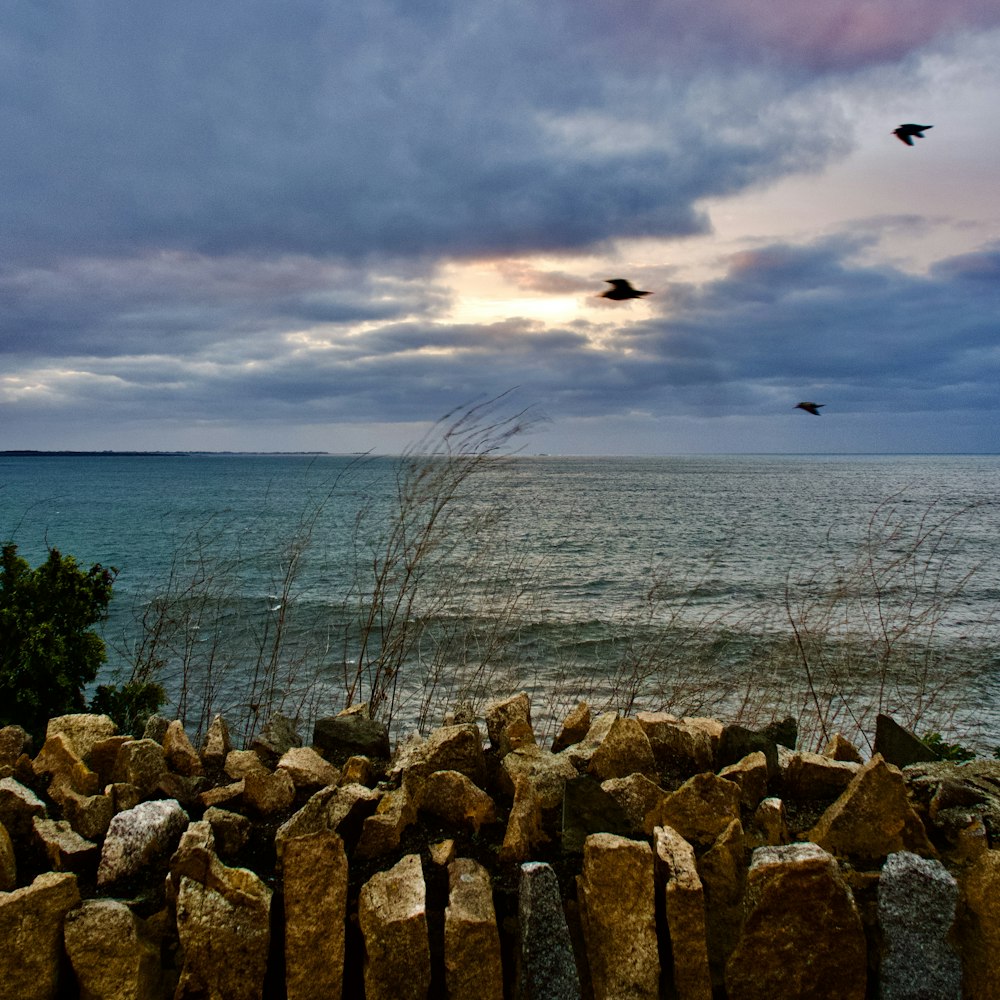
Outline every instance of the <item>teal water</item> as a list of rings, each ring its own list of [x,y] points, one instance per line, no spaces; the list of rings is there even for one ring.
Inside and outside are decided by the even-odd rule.
[[[785,602],[828,588],[863,545],[870,524],[887,518],[901,530],[880,549],[901,553],[929,528],[944,522],[948,530],[928,536],[920,586],[938,596],[965,579],[960,593],[942,604],[922,642],[976,657],[973,695],[988,730],[1000,719],[995,619],[1000,585],[1000,456],[714,456],[661,458],[516,458],[491,465],[476,478],[465,508],[504,509],[504,558],[530,572],[507,657],[511,681],[555,702],[574,684],[596,691],[618,670],[628,628],[678,627],[686,622],[702,631],[789,633]],[[112,611],[105,628],[110,658],[102,680],[122,675],[141,644],[142,622],[158,594],[187,595],[182,624],[193,648],[206,645],[213,619],[229,637],[225,683],[233,692],[246,682],[248,648],[269,649],[280,619],[286,633],[277,656],[299,695],[295,710],[306,716],[342,705],[344,665],[356,655],[344,627],[357,605],[356,559],[387,524],[395,464],[392,459],[247,455],[0,457],[0,537],[16,542],[22,555],[35,564],[53,546],[87,564],[97,562],[119,568]],[[500,563],[495,552],[432,613],[487,617],[503,598],[490,593]],[[169,694],[198,685],[196,657],[174,641],[161,669]],[[913,566],[882,594],[886,607],[912,617]],[[668,705],[661,689],[646,707],[718,708],[695,700]],[[728,642],[724,670],[739,669],[740,645]],[[372,511],[359,534],[354,527],[363,508]],[[413,708],[401,708],[397,718],[417,723]],[[295,550],[293,584],[282,584]],[[183,586],[200,575],[202,590]]]

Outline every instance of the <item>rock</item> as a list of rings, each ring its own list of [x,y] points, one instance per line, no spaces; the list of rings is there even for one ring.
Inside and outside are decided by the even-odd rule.
[[[358,918],[365,945],[364,976],[366,1000],[426,1000],[431,982],[431,970],[426,907],[426,892],[419,855],[405,855],[392,869],[375,874],[361,889],[358,905]]]
[[[7,767],[13,769],[19,757],[23,754],[29,753],[31,745],[31,738],[27,731],[18,725],[9,725],[0,728],[0,768]]]
[[[340,772],[311,747],[293,747],[286,751],[278,761],[277,770],[287,772],[291,778],[296,789],[316,789],[337,784],[340,779]]]
[[[158,800],[141,803],[133,809],[120,813],[113,817],[102,848],[97,874],[98,886],[107,886],[123,878],[135,875],[148,865],[167,860],[177,844],[188,823],[188,816],[175,800]]]
[[[80,836],[88,840],[100,840],[106,835],[115,812],[114,800],[110,796],[103,794],[83,796],[66,789],[59,800],[65,818]]]
[[[141,739],[152,739],[162,745],[171,721],[158,713],[154,713],[147,720],[142,735]]]
[[[704,846],[712,844],[734,819],[739,819],[740,788],[733,782],[709,772],[693,776],[666,799],[656,819],[656,825],[671,826],[693,845]]]
[[[475,722],[477,721],[477,713],[472,702],[465,700],[459,702],[450,710],[445,713],[443,725],[447,726]]]
[[[230,784],[214,787],[200,793],[198,797],[200,802],[205,808],[218,807],[224,807],[230,805],[235,805],[241,802],[245,788],[245,781],[242,779]]]
[[[705,901],[702,883],[697,871],[693,847],[671,827],[656,827],[653,833],[655,867],[665,900],[665,913],[670,942],[674,991],[679,1000],[712,1000],[712,984],[708,957]]]
[[[135,785],[144,797],[149,797],[154,793],[167,768],[163,746],[152,740],[134,740],[125,742],[119,749],[114,770],[114,782],[125,782]]]
[[[518,778],[529,779],[544,809],[555,809],[561,805],[564,787],[567,781],[576,777],[578,772],[566,754],[555,754],[535,746],[526,746],[511,752],[503,758],[497,781],[502,790],[512,795]]]
[[[223,768],[226,775],[235,781],[243,779],[250,773],[267,774],[271,772],[261,758],[254,750],[231,750],[226,756]]]
[[[776,720],[767,724],[762,731],[763,735],[771,739],[778,745],[795,751],[797,740],[797,720],[791,715],[782,720]]]
[[[764,733],[753,731],[737,725],[729,725],[724,727],[720,737],[717,754],[717,765],[721,767],[738,762],[750,754],[758,751],[764,753],[767,763],[769,777],[775,778],[779,775],[777,745],[775,740]]]
[[[117,733],[117,727],[111,718],[105,715],[81,714],[71,714],[49,719],[46,729],[46,740],[57,734],[63,735],[79,759],[87,763],[94,745]]]
[[[516,991],[517,1000],[579,1000],[581,993],[579,977],[573,955],[572,945],[556,876],[550,865],[539,862],[529,862],[521,865],[519,897],[520,973]]]
[[[99,856],[99,849],[97,844],[83,838],[64,820],[45,819],[35,816],[33,820],[36,841],[49,861],[52,870],[81,873],[95,865]]]
[[[668,713],[656,712],[638,712],[635,717],[648,738],[657,767],[664,772],[689,774],[714,770],[714,746],[709,732],[696,720],[682,720]]]
[[[284,842],[291,838],[326,831],[336,832],[343,837],[356,829],[360,830],[365,819],[373,814],[381,798],[379,793],[360,785],[343,785],[335,788],[328,787],[318,791],[278,829],[275,835],[275,847],[278,858],[282,856]]]
[[[0,892],[8,892],[13,890],[17,883],[17,872],[16,859],[12,842],[6,827],[0,822]]]
[[[340,997],[344,972],[345,926],[348,884],[348,865],[342,839],[332,831],[324,831],[287,840],[283,850],[285,933],[285,959],[287,1000],[311,1000],[316,997]]]
[[[655,919],[655,899],[652,852],[648,844],[605,833],[588,836],[584,846],[582,873],[577,879],[580,913],[595,998],[620,998],[624,1000],[658,999],[660,972]]]
[[[799,751],[788,756],[782,767],[782,788],[787,798],[808,799],[832,799],[840,795],[861,767],[857,763],[833,760],[825,756],[805,751]]]
[[[591,724],[591,715],[589,707],[586,702],[581,701],[566,717],[553,741],[551,748],[551,753],[558,753],[570,746],[578,743],[585,738]]]
[[[960,905],[955,940],[960,950],[963,969],[963,996],[972,1000],[992,1000],[1000,995],[1000,970],[997,963],[997,956],[1000,952],[1000,851],[990,850],[982,854],[960,873]]]
[[[565,756],[577,770],[586,770],[594,753],[603,741],[614,724],[619,717],[617,712],[608,712],[602,714],[593,720],[583,739],[569,746],[558,755],[561,757]]]
[[[33,833],[33,820],[34,816],[47,817],[47,810],[45,804],[35,793],[11,776],[0,779],[0,822],[14,841],[28,841]]]
[[[562,825],[562,849],[568,853],[577,854],[583,851],[584,841],[593,833],[614,833],[624,835],[631,833],[635,825],[633,820],[614,796],[608,792],[590,774],[581,774],[565,783],[565,792],[563,796]]]
[[[64,927],[65,948],[80,988],[81,1000],[98,1000],[102,998],[152,1000],[164,996],[159,949],[142,923],[122,901],[110,899],[88,899],[66,915]]]
[[[534,746],[527,746],[511,752],[503,758],[499,779],[502,789],[513,792],[513,801],[501,853],[503,860],[520,861],[529,859],[536,847],[548,842],[558,823],[563,800],[563,789],[568,779],[577,777],[577,772],[569,759]]]
[[[196,806],[200,801],[200,795],[208,787],[208,779],[202,775],[186,776],[167,770],[161,777],[156,789],[155,798],[173,798],[180,802],[186,809]]]
[[[206,768],[219,769],[223,766],[228,755],[233,748],[230,737],[228,726],[221,715],[216,715],[208,729],[201,752],[201,758]]]
[[[866,994],[866,940],[857,907],[833,857],[816,845],[800,843],[782,847],[763,847],[754,852],[747,879],[745,923],[738,944],[726,967],[726,988],[730,996],[748,1000],[798,1000],[803,997],[836,1000],[863,1000]]]
[[[220,858],[225,859],[232,858],[239,854],[249,841],[252,828],[252,821],[242,814],[217,807],[210,807],[204,811],[203,820],[210,824],[213,836]]]
[[[403,833],[409,825],[416,821],[418,811],[417,782],[404,781],[400,788],[386,793],[379,802],[374,814],[364,820],[360,838],[355,849],[355,857],[362,859],[379,857],[398,848]]]
[[[268,817],[285,812],[292,806],[295,796],[295,785],[287,771],[279,770],[274,772],[265,771],[259,772],[252,771],[246,774],[243,779],[244,788],[242,798],[243,802],[248,809],[259,816]]]
[[[375,771],[372,761],[364,756],[356,755],[349,758],[344,762],[339,781],[341,785],[356,784],[372,787],[375,783]]]
[[[719,777],[733,782],[740,788],[740,803],[748,809],[755,809],[767,794],[768,786],[768,774],[766,757],[762,751],[756,751],[734,764],[727,765],[719,771]]]
[[[114,782],[118,755],[121,747],[126,743],[132,742],[134,738],[127,735],[115,735],[96,743],[92,748],[90,755],[90,766],[98,774],[100,786],[104,787]]]
[[[499,934],[493,900],[490,874],[480,864],[470,859],[457,859],[448,865],[449,897],[444,917],[444,947],[445,983],[449,1000],[503,1000],[503,977]]]
[[[111,783],[106,786],[105,795],[111,800],[113,809],[112,814],[133,808],[141,802],[142,798],[138,788],[128,783]]]
[[[551,840],[545,824],[545,808],[537,787],[528,777],[518,776],[516,780],[513,800],[499,856],[502,862],[521,862],[531,857],[537,849]]]
[[[527,729],[522,725],[516,727],[519,734],[516,741],[521,746],[535,742],[531,724],[530,698],[525,691],[505,699],[492,701],[485,709],[485,719],[490,746],[499,750],[504,732],[515,723],[525,724]],[[517,747],[511,746],[508,738],[508,751]]]
[[[907,1000],[916,996],[960,1000],[962,975],[961,964],[948,939],[955,918],[958,889],[956,881],[938,861],[925,859],[906,851],[889,855],[882,870],[878,888],[878,920],[882,931],[883,947],[879,981],[881,1000]]]
[[[897,723],[890,717],[880,713],[876,718],[876,734],[873,754],[879,754],[888,763],[900,768],[913,763],[939,760],[938,754],[924,743],[914,734]]]
[[[440,842],[429,844],[428,849],[432,862],[439,867],[444,867],[451,863],[457,857],[455,840],[449,838]]]
[[[769,797],[762,800],[755,811],[748,835],[748,842],[752,847],[767,846],[780,846],[788,844],[791,840],[784,807],[782,800],[775,797]]]
[[[360,755],[376,759],[389,759],[390,749],[388,731],[385,725],[370,719],[359,713],[319,719],[315,722],[312,744],[329,761],[337,767],[351,756]]]
[[[860,754],[854,745],[838,732],[832,736],[822,751],[822,755],[833,760],[861,764],[863,761]]]
[[[806,838],[836,855],[866,860],[879,860],[892,853],[907,851],[930,857],[937,856],[920,819],[911,806],[902,773],[877,754],[859,769],[841,796],[825,811]]]
[[[628,820],[629,830],[591,830],[587,832],[612,832],[632,834],[652,834],[656,821],[662,810],[668,794],[658,785],[643,774],[634,773],[626,777],[609,779],[601,783],[600,788],[618,803]]]
[[[625,777],[634,773],[640,773],[653,778],[656,774],[656,765],[650,743],[643,729],[635,719],[622,717],[614,720],[606,735],[590,757],[587,770],[600,780]]]
[[[96,794],[100,789],[98,775],[87,766],[76,752],[66,734],[57,731],[48,737],[33,762],[34,771],[36,775],[49,777],[48,795],[58,803],[64,790],[68,789],[85,796]]]
[[[482,739],[478,726],[473,723],[446,727],[441,727],[433,731],[426,741],[413,739],[402,747],[390,770],[390,778],[404,777],[419,778],[440,770],[460,771],[479,786],[485,785],[486,765],[482,747]]]
[[[251,743],[251,747],[269,768],[274,768],[281,757],[291,749],[302,747],[302,741],[295,728],[295,721],[279,713],[274,713],[267,721],[261,731]]]
[[[514,720],[502,730],[497,754],[501,758],[513,750],[528,746],[536,746],[535,734],[529,722],[522,720]]]
[[[721,986],[724,979],[725,964],[736,945],[743,918],[743,899],[746,880],[746,856],[744,832],[740,820],[734,819],[713,844],[697,861],[697,869],[702,882],[705,897],[707,938],[710,969],[714,985]]]
[[[903,769],[903,775],[909,789],[929,823],[940,832],[953,850],[963,848],[967,831],[981,821],[994,843],[1000,842],[1000,760],[974,760],[961,764],[946,762],[926,762],[910,765]]]
[[[179,877],[176,904],[176,924],[183,964],[175,996],[176,1000],[191,1000],[204,997],[231,1000],[262,1000],[270,941],[270,908],[272,892],[254,872],[240,868],[228,868],[212,856],[204,871],[204,882],[187,873]]]
[[[180,720],[173,720],[168,726],[161,741],[155,741],[161,743],[167,765],[177,774],[189,777],[202,775],[204,771],[201,759],[195,750]]]
[[[0,970],[0,980],[3,996],[18,1000],[52,1000],[61,995],[60,987],[71,988],[72,984],[62,981],[63,955],[63,928],[66,914],[81,901],[75,874],[49,872],[40,875],[28,886],[0,895]]]
[[[425,778],[421,784],[418,802],[419,808],[441,819],[448,825],[478,833],[481,825],[496,822],[496,809],[492,798],[462,773],[455,771],[437,771]]]

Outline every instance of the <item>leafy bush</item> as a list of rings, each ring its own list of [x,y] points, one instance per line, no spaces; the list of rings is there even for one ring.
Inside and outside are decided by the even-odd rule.
[[[105,657],[104,641],[91,627],[105,616],[117,570],[96,564],[84,571],[72,558],[50,548],[46,562],[33,569],[17,553],[17,546],[9,542],[3,546],[0,561],[0,725],[18,724],[37,737],[42,735],[49,717],[85,710],[83,688],[94,680]]]
[[[959,763],[974,759],[976,755],[974,751],[958,743],[947,743],[939,732],[931,731],[920,737],[922,743],[937,753],[940,759],[948,762]]]

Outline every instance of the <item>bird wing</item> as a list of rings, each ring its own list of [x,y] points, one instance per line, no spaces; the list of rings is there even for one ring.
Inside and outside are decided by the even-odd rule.
[[[632,286],[628,280],[619,278],[614,279],[606,279],[607,283],[611,284],[616,290],[631,290]]]
[[[899,129],[898,129],[893,132],[900,140],[909,146],[913,146],[913,141],[909,134]]]

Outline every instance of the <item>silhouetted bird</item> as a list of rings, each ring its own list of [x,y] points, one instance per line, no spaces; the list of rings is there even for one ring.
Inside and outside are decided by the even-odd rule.
[[[910,146],[913,146],[912,137],[924,138],[923,131],[934,127],[930,125],[922,125],[911,123],[899,125],[893,132],[901,141]]]
[[[616,300],[625,300],[642,297],[652,293],[646,291],[636,290],[627,279],[617,278],[605,280],[614,287],[602,293],[600,297]]]
[[[825,405],[812,402],[800,402],[795,405],[795,408],[800,408],[814,415],[821,415],[819,412],[819,408]]]

